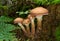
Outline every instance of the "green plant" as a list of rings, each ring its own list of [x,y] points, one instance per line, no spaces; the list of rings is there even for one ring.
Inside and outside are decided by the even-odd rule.
[[[32,1],[39,5],[43,5],[47,3],[49,1],[47,0],[34,0]]]
[[[53,3],[51,4],[60,4],[60,0],[55,0],[51,2]]]
[[[39,5],[46,5],[55,4],[59,4],[60,2],[60,0],[34,0],[32,1]]]
[[[4,41],[3,40],[7,41],[11,40],[9,41],[17,41],[17,38],[15,36],[16,33],[12,32],[10,32],[16,29],[16,27],[14,25],[6,23],[9,22],[11,22],[13,19],[9,17],[5,16],[1,16],[0,19],[0,41]]]
[[[30,12],[28,11],[24,11],[26,12],[22,11],[20,12],[15,12],[18,13],[20,15],[24,14],[28,14]]]
[[[6,16],[1,16],[0,18],[0,22],[9,22],[13,21],[13,18]]]
[[[18,14],[20,17],[25,18],[26,18],[29,13],[29,10],[25,11],[20,11],[15,13]]]
[[[56,28],[55,35],[56,37],[56,41],[60,41],[60,25]]]
[[[0,22],[0,41],[2,40],[9,41],[9,40],[12,41],[13,39],[17,39],[15,37],[15,33],[13,33],[9,32],[16,29],[14,25],[10,24],[7,24],[3,22]]]

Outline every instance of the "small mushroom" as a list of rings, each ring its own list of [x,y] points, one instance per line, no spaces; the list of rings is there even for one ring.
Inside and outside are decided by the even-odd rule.
[[[30,28],[29,27],[30,21],[27,17],[27,19],[24,19],[23,24],[25,25],[27,30],[27,34],[30,34]]]
[[[41,30],[41,23],[43,15],[48,15],[48,10],[42,7],[37,7],[35,8],[30,11],[30,15],[31,15],[37,18],[37,31],[38,29]]]
[[[14,21],[15,25],[17,22],[18,24],[21,28],[25,34],[27,33],[23,25],[22,26],[23,20],[22,18],[16,18]]]
[[[30,15],[28,15],[29,20],[30,18],[31,24],[31,34],[34,35],[35,33],[35,27],[34,20],[34,16]]]

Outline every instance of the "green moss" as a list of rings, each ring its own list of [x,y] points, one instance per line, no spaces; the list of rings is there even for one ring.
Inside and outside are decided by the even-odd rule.
[[[56,29],[55,35],[56,37],[56,41],[60,41],[60,24]]]

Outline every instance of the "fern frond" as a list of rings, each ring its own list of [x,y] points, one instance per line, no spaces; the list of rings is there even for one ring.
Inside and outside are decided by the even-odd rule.
[[[15,33],[13,33],[9,32],[16,29],[14,25],[10,24],[7,24],[3,22],[0,22],[0,41],[5,40],[5,41],[9,41],[9,40],[11,41],[18,38],[15,37]]]

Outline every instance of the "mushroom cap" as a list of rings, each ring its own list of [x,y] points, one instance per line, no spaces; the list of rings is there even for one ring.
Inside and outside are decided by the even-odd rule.
[[[30,19],[26,18],[28,19],[24,19],[23,24],[26,24],[30,23]]]
[[[33,15],[29,14],[28,17],[28,19],[33,18],[35,17]]]
[[[47,15],[48,14],[48,10],[42,7],[37,7],[35,8],[31,10],[30,9],[30,14],[35,16],[38,15]]]
[[[22,23],[23,22],[23,18],[16,18],[14,21],[14,23]]]

